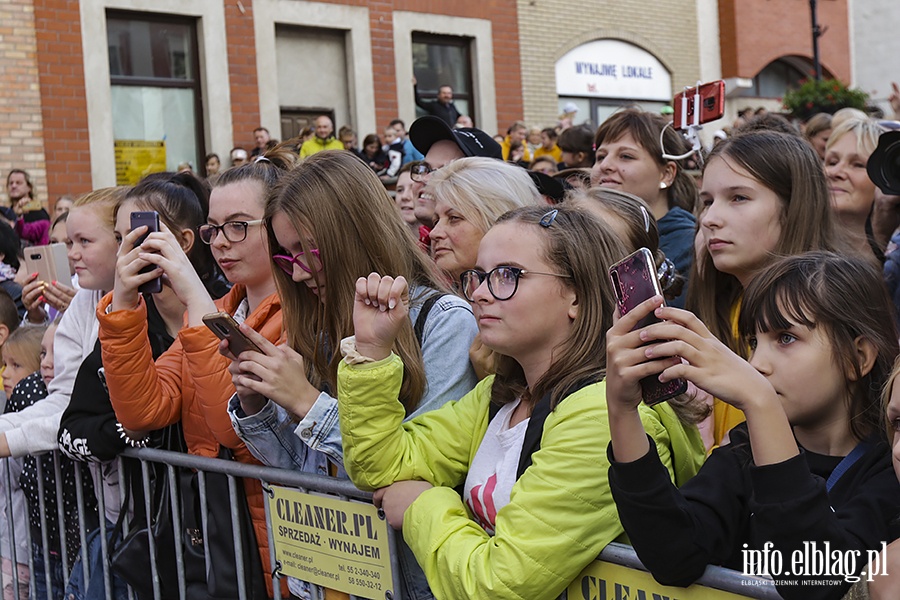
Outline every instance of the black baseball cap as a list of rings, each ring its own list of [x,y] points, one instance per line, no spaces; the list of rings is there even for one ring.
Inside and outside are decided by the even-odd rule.
[[[566,180],[557,179],[541,172],[528,170],[528,173],[541,195],[549,197],[556,203],[562,202],[565,198],[566,192],[574,188]]]
[[[413,122],[409,129],[409,138],[416,149],[422,154],[426,154],[433,144],[442,140],[453,141],[467,157],[484,157],[502,160],[502,150],[500,145],[488,134],[478,128],[452,128],[440,118],[428,115],[420,118]]]

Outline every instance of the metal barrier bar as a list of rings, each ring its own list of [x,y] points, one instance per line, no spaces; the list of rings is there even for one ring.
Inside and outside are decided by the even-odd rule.
[[[15,597],[18,597],[19,583],[15,542],[15,532],[14,519],[8,519],[9,536],[11,568],[11,575]],[[11,480],[12,477],[10,468],[9,459],[3,461],[4,465],[5,482],[7,506],[11,514],[13,504]],[[0,570],[0,582],[4,587],[6,582],[2,582],[2,570]],[[30,565],[30,571],[34,569]]]
[[[203,533],[205,565],[210,566],[208,499],[206,473],[224,473],[227,477],[239,594],[241,600],[246,598],[246,578],[238,501],[238,487],[246,479],[260,480],[264,494],[272,494],[270,482],[307,492],[311,490],[349,500],[370,501],[373,494],[357,489],[350,481],[319,475],[155,449],[127,449],[122,456],[139,460],[145,493],[143,500],[148,528],[152,531],[154,518],[149,463],[160,463],[166,465],[164,477],[168,477],[170,498],[160,498],[172,504],[179,597],[186,598],[186,569],[182,544],[185,524],[181,510],[179,469],[197,469],[201,527]],[[87,549],[87,524],[82,474],[83,465],[75,462],[75,483],[84,585],[88,585],[91,577],[104,577],[107,598],[111,598],[113,574],[109,570],[104,497],[102,488],[96,490],[101,534],[102,574],[89,572]],[[770,579],[750,576],[716,566],[709,566],[696,584],[702,586],[760,600],[774,600],[780,597]],[[67,584],[69,568],[73,565],[66,542],[66,525],[59,455],[54,453],[54,473],[56,477],[57,509],[55,513],[59,526],[61,557]],[[44,505],[43,470],[38,460],[38,481],[42,535],[48,599],[53,591],[49,552],[50,546],[47,524],[54,511]],[[599,556],[599,560],[634,569],[646,571],[632,547],[612,542]],[[394,600],[401,600],[402,592],[396,535],[392,528],[387,527],[393,575]],[[277,562],[272,531],[268,528],[269,556],[273,571],[266,575],[272,579],[274,598],[281,599],[280,579],[284,577]],[[148,535],[154,599],[162,598],[162,584],[156,557],[156,541],[153,535]],[[119,461],[119,489],[124,491],[126,484],[124,462],[120,456]],[[12,579],[16,591],[19,583],[18,570],[13,559]],[[3,471],[8,482],[11,475],[9,461],[4,460]],[[267,523],[272,523],[268,502],[263,502]],[[35,577],[30,578],[31,597],[35,597],[36,588]],[[10,521],[7,525],[13,540],[16,532],[15,524]],[[11,506],[12,500],[11,486],[7,485],[6,497]],[[129,519],[124,517],[123,537],[128,531]],[[35,573],[30,551],[28,557],[30,572]],[[31,548],[31,526],[25,531]],[[129,587],[129,598],[137,597]],[[318,599],[319,593],[314,587],[313,596]],[[131,506],[122,506],[120,510],[129,511]],[[139,502],[139,498],[132,498],[132,504]],[[13,544],[11,555],[15,556],[16,550]],[[0,572],[0,588],[4,578]]]
[[[771,579],[753,576],[746,576],[737,571],[713,565],[709,565],[701,578],[694,584],[752,598],[763,600],[780,600],[781,596],[777,592]],[[648,572],[640,560],[632,547],[624,544],[612,542],[601,553],[597,559],[610,563],[642,571]],[[746,585],[750,581],[754,585]]]
[[[52,600],[52,585],[50,559],[50,547],[47,526],[47,521],[46,508],[44,500],[45,496],[44,481],[42,461],[37,459],[36,464],[36,468],[39,502],[39,513],[41,529],[42,552],[43,556],[47,600]],[[31,573],[32,578],[34,578],[34,571],[32,568]]]

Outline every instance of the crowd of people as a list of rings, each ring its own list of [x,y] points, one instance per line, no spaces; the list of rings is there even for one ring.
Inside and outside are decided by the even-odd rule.
[[[658,582],[685,586],[697,580],[709,564],[743,569],[745,551],[768,549],[788,555],[811,544],[846,553],[886,549],[887,576],[851,581],[868,566],[861,561],[852,573],[772,573],[783,598],[896,598],[900,587],[900,425],[900,369],[897,322],[900,292],[900,197],[867,170],[868,159],[891,124],[861,114],[818,115],[800,128],[770,114],[748,118],[689,160],[690,147],[665,115],[624,107],[597,127],[572,124],[573,109],[553,128],[514,123],[499,137],[476,128],[454,105],[446,85],[433,103],[415,97],[427,114],[407,126],[398,118],[356,147],[356,133],[321,114],[305,136],[279,143],[259,127],[252,152],[235,147],[226,166],[216,154],[205,157],[203,178],[190,172],[152,174],[133,186],[101,189],[57,201],[52,220],[24,170],[10,171],[0,230],[0,343],[6,411],[0,416],[0,457],[11,457],[0,500],[4,518],[31,531],[31,548],[0,526],[5,598],[27,598],[30,579],[40,598],[126,598],[129,573],[84,579],[83,556],[97,569],[102,546],[116,547],[131,495],[141,493],[140,471],[119,473],[117,457],[127,448],[148,446],[341,478],[370,491],[392,527],[402,532],[399,559],[403,598],[556,598],[608,543],[626,538]],[[273,595],[263,489],[247,479],[238,497],[247,518],[247,598]],[[608,268],[643,248],[650,252],[660,293],[622,314]],[[185,567],[186,585],[212,597],[237,597],[237,589],[213,591],[236,558],[219,552],[241,533],[216,529],[204,543],[216,558],[201,575]],[[22,248],[51,243],[67,245],[71,280],[44,281],[23,267]],[[71,511],[57,524],[42,518],[37,506],[73,505],[75,488],[90,490],[81,523]],[[253,349],[233,348],[207,325],[210,315],[235,321]],[[687,392],[647,405],[641,388],[648,378],[664,383],[683,379]],[[297,598],[319,597],[315,584],[288,577],[281,592]],[[159,232],[131,225],[137,210],[159,214]],[[93,530],[82,553],[79,526]]]

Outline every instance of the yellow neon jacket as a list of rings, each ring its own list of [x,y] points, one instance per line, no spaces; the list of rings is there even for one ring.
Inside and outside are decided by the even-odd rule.
[[[604,382],[592,384],[566,397],[545,420],[540,449],[532,455],[532,462],[513,487],[509,504],[496,513],[496,534],[490,537],[470,516],[462,500],[453,488],[463,482],[488,425],[491,376],[479,383],[467,396],[403,424],[404,409],[397,399],[402,376],[402,360],[395,355],[378,362],[352,366],[342,360],[338,375],[339,415],[345,455],[345,467],[354,484],[363,489],[376,489],[400,480],[422,479],[436,486],[422,494],[405,512],[403,535],[425,572],[436,599],[490,598],[494,599],[555,598],[606,545],[624,533],[608,486],[606,448],[609,442]],[[668,406],[640,407],[641,417],[665,465],[673,472],[673,450],[679,484],[697,472],[705,452],[697,428],[681,426]]]

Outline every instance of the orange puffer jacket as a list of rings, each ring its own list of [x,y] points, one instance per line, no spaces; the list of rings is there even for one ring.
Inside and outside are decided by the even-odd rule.
[[[183,327],[171,347],[154,363],[148,338],[146,306],[142,301],[137,310],[106,312],[112,301],[112,294],[107,294],[98,305],[97,311],[104,369],[111,400],[118,419],[125,428],[137,431],[156,430],[182,420],[185,441],[191,454],[216,458],[220,445],[232,449],[236,460],[246,463],[259,464],[235,433],[226,410],[228,402],[235,392],[228,369],[230,361],[218,353],[218,340],[205,326]],[[264,572],[271,573],[263,494],[259,480],[246,479],[245,486],[250,512],[253,521]],[[275,344],[282,338],[282,317],[280,299],[272,293],[246,319],[245,323]],[[228,294],[215,303],[219,309],[233,315],[245,295],[244,287],[236,285]],[[271,580],[266,576],[268,592],[271,598]]]

